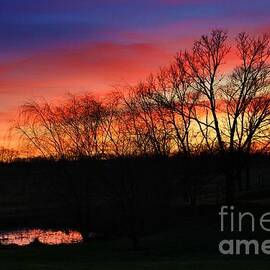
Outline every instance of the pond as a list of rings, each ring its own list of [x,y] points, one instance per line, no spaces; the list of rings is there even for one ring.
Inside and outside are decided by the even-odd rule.
[[[0,232],[0,245],[12,245],[25,246],[35,242],[35,243],[39,243],[47,245],[73,244],[79,243],[83,240],[82,236],[79,232],[72,230],[66,230],[68,231],[60,230],[52,230],[32,229],[26,229],[24,230],[20,230],[4,232]]]

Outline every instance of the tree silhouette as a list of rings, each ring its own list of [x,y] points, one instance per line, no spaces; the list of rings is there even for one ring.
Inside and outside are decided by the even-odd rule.
[[[188,159],[202,152],[219,153],[225,160],[223,173],[226,178],[226,193],[228,203],[233,200],[234,189],[243,163],[242,155],[248,156],[251,152],[268,150],[270,141],[269,125],[270,117],[269,75],[270,71],[269,60],[270,53],[269,36],[265,35],[257,37],[242,32],[238,35],[233,45],[229,42],[227,32],[220,30],[213,30],[210,34],[204,35],[196,41],[190,50],[180,51],[171,65],[160,69],[158,73],[150,76],[144,81],[112,93],[100,99],[88,94],[80,96],[70,95],[64,103],[53,105],[45,101],[28,103],[22,106],[20,116],[15,127],[26,143],[45,157],[76,159],[84,156],[105,159],[111,157],[162,156],[183,155]],[[236,54],[239,60],[237,65],[230,71],[225,71],[224,66],[231,53]],[[186,179],[190,178],[187,172]]]

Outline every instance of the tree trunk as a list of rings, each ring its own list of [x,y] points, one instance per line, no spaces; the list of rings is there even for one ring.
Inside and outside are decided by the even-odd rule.
[[[229,171],[229,172],[226,173],[226,203],[228,206],[233,204],[234,202],[235,197],[234,182],[233,173]]]
[[[133,234],[131,237],[132,243],[132,249],[135,251],[139,250],[139,238],[137,234]]]
[[[249,190],[250,188],[250,164],[248,160],[247,159],[246,166],[246,190]]]
[[[242,181],[242,171],[241,167],[237,169],[237,180],[236,178],[238,185],[238,191],[242,192],[241,191],[243,190]]]

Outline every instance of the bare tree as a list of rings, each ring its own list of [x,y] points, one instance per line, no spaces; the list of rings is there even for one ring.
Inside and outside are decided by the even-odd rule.
[[[265,136],[269,129],[270,104],[269,93],[270,80],[269,82],[270,67],[268,62],[270,54],[269,37],[265,35],[259,38],[251,37],[245,33],[240,33],[237,39],[237,48],[238,54],[241,60],[241,64],[235,68],[232,74],[230,75],[228,84],[223,89],[223,98],[225,102],[227,127],[226,128],[228,140],[228,144],[229,151],[236,151],[234,150],[249,152],[252,146],[259,148],[258,142]]]
[[[194,43],[192,49],[178,52],[174,62],[168,67],[162,68],[157,74],[149,76],[146,80],[134,86],[129,86],[100,99],[88,94],[80,96],[70,95],[67,100],[60,105],[53,105],[46,102],[35,102],[27,103],[22,107],[20,117],[16,125],[16,129],[21,135],[25,142],[44,156],[76,158],[82,156],[105,158],[112,156],[135,156],[156,155],[169,156],[175,154],[183,154],[186,158],[204,151],[217,152],[227,160],[224,165],[224,173],[226,177],[228,203],[231,199],[239,170],[236,165],[240,161],[233,159],[243,153],[248,154],[253,151],[265,151],[269,149],[270,141],[269,123],[270,119],[269,78],[270,73],[269,58],[270,53],[269,36],[254,37],[242,32],[238,35],[235,47],[240,62],[232,71],[225,73],[223,66],[231,50],[229,45],[227,32],[220,30],[213,30],[210,34],[204,35]]]

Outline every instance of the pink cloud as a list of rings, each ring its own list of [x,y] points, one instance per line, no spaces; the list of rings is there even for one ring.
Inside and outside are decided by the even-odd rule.
[[[127,83],[134,83],[146,77],[150,72],[154,72],[161,66],[165,65],[172,59],[172,55],[163,48],[153,44],[141,43],[124,44],[108,43],[95,43],[86,45],[72,49],[55,50],[34,55],[22,61],[0,64],[0,94],[1,102],[0,125],[1,131],[0,137],[3,137],[4,130],[7,130],[8,122],[7,118],[14,117],[14,113],[10,114],[8,113],[15,110],[15,108],[33,97],[43,96],[48,99],[58,97],[69,91],[75,92],[90,91],[94,93],[103,93],[112,89],[112,85]]]
[[[150,44],[131,44],[125,45],[110,43],[103,43],[99,44],[93,44],[72,50],[57,50],[37,55],[20,62],[3,65],[0,68],[0,82],[5,85],[4,90],[11,90],[17,87],[30,88],[34,87],[38,88],[42,87],[75,87],[84,84],[89,87],[101,84],[108,87],[113,83],[122,80],[132,81],[137,80],[155,69],[159,66],[164,64],[170,59],[171,55],[157,46]]]

